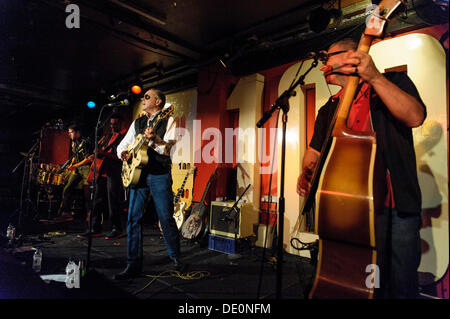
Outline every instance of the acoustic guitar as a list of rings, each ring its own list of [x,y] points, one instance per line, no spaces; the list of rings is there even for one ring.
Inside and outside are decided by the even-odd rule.
[[[125,188],[131,185],[136,185],[139,181],[143,169],[148,163],[149,159],[147,153],[149,141],[144,134],[138,134],[136,137],[135,142],[127,147],[130,157],[127,161],[123,161],[122,172],[122,181]],[[153,128],[157,127],[160,122],[164,119],[168,118],[174,111],[173,105],[171,105],[164,109],[157,115],[157,119],[151,127]]]
[[[375,285],[376,268],[371,265],[377,265],[377,258],[375,240],[375,228],[377,213],[383,207],[386,183],[385,178],[386,174],[381,155],[378,151],[375,132],[359,132],[348,129],[346,125],[348,115],[360,78],[353,75],[348,76],[331,125],[331,146],[324,162],[322,172],[315,176],[320,176],[317,186],[315,214],[315,231],[319,236],[319,256],[315,279],[309,298],[335,298],[368,299],[373,298]],[[387,20],[402,1],[383,0],[371,16],[358,45],[358,50],[368,52],[374,37],[381,37]]]
[[[212,182],[217,176],[217,168],[214,173],[210,177],[203,194],[200,202],[194,205],[189,216],[182,226],[181,230],[181,234],[184,238],[194,240],[198,240],[204,235],[207,223],[205,219],[205,215],[207,215],[208,209],[204,202],[206,196],[209,190],[210,186]]]

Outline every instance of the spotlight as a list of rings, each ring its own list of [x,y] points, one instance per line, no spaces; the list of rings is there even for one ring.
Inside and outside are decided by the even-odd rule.
[[[88,101],[87,103],[87,107],[93,109],[91,108],[95,108],[96,104],[94,101]]]
[[[142,92],[142,88],[138,85],[133,85],[131,89],[132,92],[137,95],[141,93]]]

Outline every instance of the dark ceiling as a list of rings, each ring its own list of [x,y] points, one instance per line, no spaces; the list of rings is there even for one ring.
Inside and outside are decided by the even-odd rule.
[[[324,49],[338,37],[360,35],[364,27],[365,7],[372,1],[350,0],[346,1],[294,0],[265,1],[261,0],[134,0],[81,0],[77,1],[49,0],[1,0],[0,5],[0,105],[3,111],[13,114],[25,106],[55,110],[82,105],[91,97],[104,102],[109,95],[128,89],[131,83],[139,81],[146,87],[158,87],[169,93],[196,86],[198,69],[206,65],[221,62],[235,75],[244,75],[303,58],[308,51]],[[319,32],[312,31],[308,23],[310,12],[324,5],[336,8],[340,5],[343,13],[340,23]],[[432,23],[442,23],[441,17],[432,21],[418,18],[409,1],[409,11],[391,27],[391,31]],[[80,28],[66,28],[66,19],[71,13],[64,10],[70,3],[78,5],[81,17]],[[433,0],[415,0],[422,6],[437,6]]]

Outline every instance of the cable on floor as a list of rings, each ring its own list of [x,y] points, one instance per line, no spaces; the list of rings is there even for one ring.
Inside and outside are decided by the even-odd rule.
[[[156,279],[163,278],[168,278],[172,277],[179,278],[183,280],[197,280],[205,278],[210,276],[211,274],[210,272],[206,271],[193,271],[185,273],[180,273],[179,271],[173,270],[166,270],[157,275],[145,275],[145,277],[152,278],[144,287],[140,289],[135,292],[132,294],[136,295],[140,293],[150,286]]]

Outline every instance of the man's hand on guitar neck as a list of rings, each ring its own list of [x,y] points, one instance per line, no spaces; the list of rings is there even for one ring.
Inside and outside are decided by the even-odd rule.
[[[144,132],[144,136],[151,141],[156,144],[159,145],[163,144],[164,142],[156,133],[152,128],[148,127],[147,127]]]

